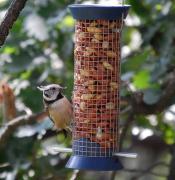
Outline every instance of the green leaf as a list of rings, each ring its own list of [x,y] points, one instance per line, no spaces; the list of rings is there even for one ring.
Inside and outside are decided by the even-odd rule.
[[[140,115],[136,117],[137,122],[137,126],[139,126],[145,128],[151,128],[151,126],[149,120],[144,116]]]
[[[140,67],[141,68],[143,64],[146,60],[147,60],[150,55],[151,51],[150,53],[151,50],[149,49],[147,49],[143,51],[135,54],[136,55],[132,56],[124,61],[124,63],[122,63],[122,72],[124,73],[130,71],[138,71]]]
[[[133,83],[136,88],[141,89],[145,89],[149,87],[150,85],[149,81],[150,79],[150,75],[149,71],[145,70],[143,70],[139,72],[133,77]]]
[[[173,128],[169,127],[170,128],[167,128],[164,134],[164,138],[167,144],[174,144],[175,142],[175,130]]]
[[[6,46],[6,48],[5,46],[3,52],[6,54],[18,54],[19,52],[18,48],[13,46],[14,47],[10,46]]]
[[[75,22],[72,16],[68,15],[64,17],[64,18],[58,26],[60,26],[60,28],[70,28],[74,27],[74,22]]]

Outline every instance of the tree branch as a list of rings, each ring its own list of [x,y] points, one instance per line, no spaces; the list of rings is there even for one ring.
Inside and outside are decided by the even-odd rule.
[[[147,170],[132,169],[125,169],[122,171],[126,171],[132,173],[137,173],[141,174],[141,176],[139,175],[137,178],[137,179],[146,174],[148,174],[159,177],[167,177],[167,175],[159,173],[153,172],[149,170],[145,169]],[[134,179],[136,180],[136,178]]]
[[[143,114],[141,115],[146,115],[159,113],[171,105],[172,97],[175,96],[175,69],[170,75],[169,79],[168,80],[164,86],[165,88],[158,102],[152,105],[146,104],[143,100],[143,93],[139,92],[134,92],[131,97],[132,98],[127,98],[129,97],[122,99],[126,102],[127,101],[128,107],[130,107],[128,111],[127,109],[128,117],[125,124],[121,134],[120,143],[120,147],[122,150],[122,145],[128,131],[128,130],[130,127],[135,118],[133,117],[136,115]]]
[[[70,178],[70,180],[76,180],[78,176],[78,174],[81,172],[78,170],[74,170]]]
[[[150,174],[154,176],[163,177],[167,177],[167,175],[154,172],[153,173],[153,169],[159,166],[164,166],[169,168],[169,164],[168,164],[164,162],[157,162],[151,165],[151,166],[146,169],[128,169],[126,168],[121,170],[124,171],[132,173],[139,173],[139,175],[137,177],[133,178],[135,180],[146,174]],[[116,171],[113,171],[111,174],[110,180],[114,180],[117,173]]]
[[[169,176],[168,176],[167,180],[174,180],[175,176],[175,145],[173,146],[172,147],[172,153],[171,151],[172,158],[170,164]]]
[[[4,147],[8,141],[8,139],[18,127],[23,125],[32,124],[42,119],[47,116],[47,113],[45,112],[41,112],[41,113],[30,115],[23,115],[16,118],[12,120],[3,127],[0,130],[1,130],[0,133],[0,149]]]
[[[162,174],[159,172],[160,173],[154,172],[153,173],[153,169],[156,167],[161,166],[169,167],[169,165],[164,162],[157,162],[151,165],[151,166],[144,170],[140,169],[126,169],[122,170],[125,171],[133,173],[137,173],[141,174],[134,178],[135,180],[146,174],[149,174],[154,176],[163,177],[167,177],[167,176],[166,174]]]
[[[9,33],[9,31],[12,27],[14,23],[17,19],[21,11],[24,7],[26,3],[27,0],[13,0],[9,7],[7,12],[1,24],[0,25],[0,48],[3,45]]]
[[[135,114],[144,114],[142,115],[154,114],[159,113],[165,109],[170,105],[171,105],[171,101],[173,96],[175,96],[175,70],[171,75],[171,76],[168,81],[166,87],[163,92],[158,102],[152,105],[146,104],[143,100],[143,94],[139,92],[134,93],[130,99],[129,102],[131,104],[132,108],[132,112]]]
[[[124,140],[126,137],[128,130],[129,129],[131,125],[134,120],[134,115],[131,111],[128,115],[128,118],[127,118],[122,130],[120,137],[120,144],[119,146],[122,150]]]

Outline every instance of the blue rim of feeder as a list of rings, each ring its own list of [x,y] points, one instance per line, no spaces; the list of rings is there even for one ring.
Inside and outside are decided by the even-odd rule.
[[[94,4],[90,5],[80,4],[73,4],[68,6],[74,18],[74,19],[81,20],[94,20],[98,19],[113,20],[121,19],[123,18],[121,17],[126,18],[127,15],[130,7],[130,5],[124,5],[110,6],[98,5]]]
[[[109,156],[105,156],[105,153],[102,152],[99,144],[94,142],[91,142],[89,139],[85,138],[81,138],[78,140],[74,140],[73,143],[73,154],[69,160],[66,166],[67,168],[78,169],[88,170],[103,171],[108,171],[121,170],[123,167],[121,163],[117,157],[112,155],[112,153],[110,149],[107,151],[107,155]]]
[[[67,168],[77,169],[86,170],[103,171],[114,171],[123,169],[123,167],[121,163],[117,157],[87,157],[83,156],[73,155],[69,160],[66,165]]]

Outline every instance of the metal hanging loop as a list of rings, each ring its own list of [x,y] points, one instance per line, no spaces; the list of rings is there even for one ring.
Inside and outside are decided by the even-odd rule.
[[[124,14],[122,12],[122,22],[121,31],[123,29],[124,21]],[[125,4],[125,0],[122,0],[121,3],[123,7]]]

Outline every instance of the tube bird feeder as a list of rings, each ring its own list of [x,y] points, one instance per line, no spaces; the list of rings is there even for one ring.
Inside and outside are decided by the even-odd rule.
[[[120,39],[124,20],[128,12],[130,5],[112,6],[90,5],[79,5],[75,4],[69,6],[73,16],[76,20],[75,31],[75,44],[74,57],[75,61],[74,68],[74,80],[73,103],[74,112],[73,129],[73,153],[66,166],[69,168],[80,169],[109,171],[122,169],[122,165],[119,160],[114,154],[119,151],[119,122],[120,100],[120,71],[121,49]]]

